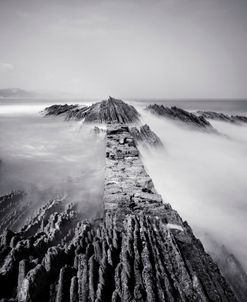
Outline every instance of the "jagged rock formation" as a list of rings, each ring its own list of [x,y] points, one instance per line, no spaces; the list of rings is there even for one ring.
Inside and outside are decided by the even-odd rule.
[[[197,113],[201,116],[202,116],[207,119],[217,120],[222,121],[234,123],[247,123],[247,118],[246,116],[232,115],[225,114],[211,111],[197,111]]]
[[[145,125],[141,126],[139,131],[137,127],[133,127],[131,128],[130,129],[131,134],[137,142],[143,142],[149,145],[157,147],[159,146],[163,146],[163,145],[160,139],[150,128],[146,123]]]
[[[64,114],[74,110],[78,108],[78,105],[70,105],[66,104],[64,105],[53,105],[49,107],[45,108],[45,112],[46,116],[54,115],[56,116]]]
[[[132,123],[138,121],[139,117],[139,114],[136,109],[132,106],[123,102],[123,101],[119,100],[109,97],[110,99],[95,103],[88,107],[86,106],[82,107],[78,105],[55,105],[45,108],[45,115],[56,115],[65,114],[66,119],[84,119],[85,122],[93,122],[100,123],[104,122],[109,123],[107,122],[114,123]]]
[[[171,107],[171,108],[160,105],[154,104],[146,107],[146,111],[147,110],[156,115],[160,116],[174,120],[180,121],[187,124],[188,125],[197,127],[201,129],[213,130],[213,128],[211,124],[202,116],[198,116],[192,113],[186,111],[182,109],[175,106]]]
[[[156,192],[152,180],[145,170],[133,137],[127,125],[116,123],[120,115],[110,111],[112,123],[107,125],[106,138],[106,160],[104,196],[102,206],[102,217],[98,217],[90,221],[83,219],[83,213],[79,212],[74,204],[65,205],[61,200],[52,200],[42,207],[35,217],[18,232],[6,231],[0,238],[0,297],[8,301],[49,301],[64,302],[62,301],[98,302],[137,301],[141,302],[166,301],[224,301],[235,302],[236,298],[212,259],[205,251],[200,241],[196,239],[188,225],[169,204],[163,202],[161,196]],[[130,121],[134,116],[120,114]],[[98,121],[98,113],[93,116]]]
[[[0,276],[0,282],[1,286],[0,293],[0,297],[8,299],[13,298],[18,298],[18,301],[52,301],[52,298],[55,294],[50,287],[56,279],[60,269],[67,263],[67,256],[64,249],[65,243],[68,243],[75,234],[76,223],[81,220],[80,216],[73,205],[69,205],[65,208],[60,201],[52,200],[45,205],[34,218],[17,233],[6,230],[1,237],[0,256],[1,261]]]

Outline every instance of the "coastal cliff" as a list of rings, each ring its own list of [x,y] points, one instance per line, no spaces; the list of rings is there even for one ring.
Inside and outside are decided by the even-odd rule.
[[[105,178],[101,214],[90,219],[84,219],[76,204],[67,204],[60,199],[50,201],[25,225],[15,232],[6,230],[1,237],[0,256],[1,261],[0,274],[0,297],[8,301],[72,301],[107,301],[225,301],[237,301],[236,297],[213,260],[205,251],[202,244],[194,235],[190,227],[169,204],[165,202],[155,189],[153,182],[143,166],[137,145],[141,138],[148,141],[150,145],[162,147],[161,141],[148,127],[133,130],[128,123],[139,122],[139,115],[135,108],[118,100],[110,99],[83,109],[79,116],[87,122],[106,122]],[[2,217],[3,222],[8,215],[7,200],[19,201],[13,192],[12,195],[3,197],[1,201],[4,205],[5,213]],[[70,107],[61,113],[67,117],[78,107]],[[7,219],[4,228],[12,227]],[[78,110],[75,118],[79,117]]]

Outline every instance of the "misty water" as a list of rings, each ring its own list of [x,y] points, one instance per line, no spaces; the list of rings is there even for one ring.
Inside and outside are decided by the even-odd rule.
[[[45,102],[17,100],[12,101],[8,100],[0,103],[0,157],[1,161],[0,174],[0,195],[6,194],[14,190],[22,190],[29,194],[25,197],[30,201],[38,208],[51,199],[58,198],[78,203],[81,210],[89,215],[95,215],[100,207],[103,193],[104,165],[105,161],[104,154],[104,149],[105,143],[103,138],[96,138],[92,133],[93,126],[83,125],[81,122],[75,121],[64,122],[64,118],[59,118],[43,117],[40,111],[51,103]]]
[[[246,250],[247,246],[247,237],[246,233],[247,225],[247,187],[246,183],[247,175],[246,163],[247,149],[247,126],[215,121],[211,123],[221,134],[205,133],[188,128],[181,124],[158,118],[143,110],[147,102],[141,101],[131,101],[142,114],[142,122],[148,124],[151,128],[161,139],[164,144],[164,149],[156,150],[139,146],[145,167],[153,180],[157,190],[162,196],[165,202],[169,202],[179,213],[183,219],[188,221],[196,235],[201,238],[207,249],[211,248],[208,238],[216,240],[220,244],[225,244],[230,251],[234,253],[247,270]],[[0,157],[1,161],[0,170],[0,195],[6,194],[13,190],[25,190],[28,194],[28,199],[39,206],[57,196],[76,202],[80,205],[82,210],[92,215],[101,209],[104,182],[105,142],[103,138],[98,138],[92,134],[93,126],[85,125],[77,121],[66,121],[62,118],[44,118],[40,113],[46,106],[56,103],[78,103],[78,100],[0,100]],[[177,101],[176,105],[189,110],[212,110],[233,113],[247,114],[247,102],[225,102],[221,101],[215,102],[206,101],[202,102]],[[172,102],[158,101],[171,106]]]

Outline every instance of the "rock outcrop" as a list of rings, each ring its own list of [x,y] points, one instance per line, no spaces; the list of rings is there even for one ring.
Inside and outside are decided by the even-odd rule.
[[[156,191],[153,183],[142,164],[135,140],[129,127],[124,124],[116,123],[121,117],[129,121],[135,119],[133,114],[121,114],[107,109],[101,112],[107,112],[112,116],[99,118],[113,122],[107,125],[106,138],[106,159],[104,195],[102,205],[102,216],[87,220],[83,219],[83,213],[79,212],[75,204],[66,205],[62,200],[51,200],[18,232],[7,231],[1,236],[0,257],[0,297],[8,301],[58,301],[102,302],[133,301],[172,301],[227,301],[232,302],[237,301],[234,294],[210,256],[205,251],[200,241],[194,236],[190,227],[168,203],[163,202],[162,198]],[[93,116],[98,121],[99,113]]]
[[[229,115],[227,114],[210,111],[197,111],[197,115],[198,114],[206,119],[216,120],[233,123],[247,123],[247,117],[245,116],[233,115]]]
[[[69,112],[73,112],[73,110],[78,109],[79,106],[77,105],[70,105],[67,104],[63,105],[53,105],[49,107],[45,108],[45,115],[48,116],[54,115],[57,116],[69,113]],[[87,108],[86,106],[85,108]]]
[[[151,146],[158,147],[164,146],[163,145],[160,139],[150,128],[146,123],[145,125],[141,126],[139,131],[137,127],[131,127],[130,130],[131,134],[136,141],[139,142],[143,142]]]
[[[198,116],[175,106],[169,108],[162,105],[153,104],[146,107],[146,111],[147,110],[156,115],[170,119],[182,122],[190,126],[194,126],[201,129],[213,130],[213,128],[211,124],[202,116]]]
[[[54,105],[46,108],[45,111],[46,116],[53,115],[59,115],[64,114],[67,119],[77,119],[79,120],[84,119],[85,122],[89,122],[102,123],[102,122],[109,123],[132,123],[138,121],[139,117],[139,114],[136,109],[132,106],[123,102],[123,101],[119,100],[109,97],[110,99],[95,103],[90,106],[84,106],[82,107],[78,105]]]

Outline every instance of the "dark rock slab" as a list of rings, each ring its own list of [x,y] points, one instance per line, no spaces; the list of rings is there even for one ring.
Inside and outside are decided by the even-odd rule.
[[[85,122],[100,122],[100,123],[104,122],[109,123],[107,122],[114,123],[130,123],[135,122],[139,119],[139,115],[136,109],[132,106],[123,102],[123,101],[109,97],[109,99],[92,105],[89,110],[86,116],[85,117]]]
[[[132,123],[138,121],[139,117],[139,114],[136,109],[132,106],[120,100],[110,97],[108,98],[110,99],[101,101],[102,102],[95,103],[88,107],[87,106],[81,107],[77,105],[54,105],[45,109],[46,116],[55,115],[59,115],[64,114],[66,117],[66,119],[72,119],[72,118],[80,120],[80,119],[84,119],[85,122],[106,123]]]
[[[141,125],[140,130],[136,127],[131,127],[130,130],[131,135],[132,135],[137,142],[143,142],[151,146],[158,147],[164,146],[163,145],[160,139],[150,128],[147,124],[146,124],[142,126]]]
[[[49,287],[48,277],[47,273],[45,269],[42,265],[38,264],[36,267],[29,271],[24,279],[20,288],[19,287],[18,296],[18,301],[22,302],[23,301],[47,301],[48,297],[48,285]]]
[[[174,120],[182,122],[188,125],[198,127],[196,128],[211,130],[213,129],[212,125],[202,116],[198,116],[175,106],[169,108],[162,105],[153,104],[146,107],[146,111],[147,110],[156,115]]]
[[[67,265],[63,267],[62,267],[60,271],[58,284],[56,292],[56,302],[65,302],[69,301],[70,297],[70,290],[71,280],[75,273],[75,269]]]
[[[51,115],[55,115],[56,116],[61,115],[68,112],[73,111],[73,109],[80,107],[77,105],[67,105],[69,104],[61,105],[56,105],[56,104],[49,107],[45,108],[45,115],[47,116]]]
[[[226,122],[235,123],[247,123],[247,117],[245,116],[234,115],[230,115],[222,113],[210,111],[197,111],[198,114],[203,117],[207,119],[222,121]]]

